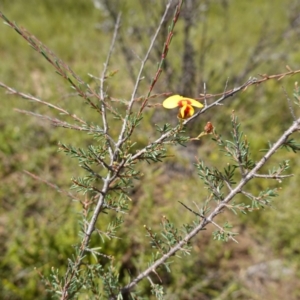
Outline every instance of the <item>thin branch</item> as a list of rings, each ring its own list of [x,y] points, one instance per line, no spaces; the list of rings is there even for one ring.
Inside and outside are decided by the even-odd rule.
[[[169,0],[168,5],[167,3],[166,8],[163,16],[162,16],[160,24],[159,24],[155,33],[151,41],[147,52],[143,60],[142,60],[140,68],[131,97],[131,98],[128,104],[126,112],[126,116],[123,122],[122,128],[116,146],[117,147],[114,156],[114,160],[118,156],[118,152],[121,146],[126,140],[130,134],[126,137],[125,136],[126,129],[128,126],[128,122],[135,99],[136,95],[142,76],[143,71],[146,63],[149,57],[151,51],[157,38],[159,32],[166,17],[170,7],[173,0]]]
[[[287,76],[291,76],[300,73],[300,70],[296,70],[294,71],[287,65],[286,67],[288,71],[283,73],[272,75],[262,74],[258,74],[261,78],[262,79],[254,78],[249,78],[249,80],[241,86],[245,90],[250,86],[255,84],[257,85],[271,79],[277,79],[278,81],[282,79]],[[226,97],[234,95],[238,90],[236,89],[238,88],[233,88],[235,89],[230,90],[225,93],[213,94],[201,94],[199,95],[201,96],[194,99],[201,100],[222,96],[226,96]]]
[[[90,106],[94,109],[101,115],[101,109],[100,111],[99,106],[94,103],[89,97],[90,94],[98,96],[90,87],[90,86],[83,81],[69,66],[60,59],[47,47],[39,40],[33,35],[27,31],[23,28],[18,27],[14,22],[11,22],[0,10],[0,17],[4,20],[6,24],[15,30],[22,38],[26,40],[33,49],[39,53],[56,69],[57,73],[70,83],[73,88],[75,89],[79,96],[89,103]],[[81,90],[83,85],[86,89],[86,91]],[[77,84],[73,81],[72,76],[77,82]]]
[[[238,185],[233,189],[230,192],[215,208],[209,215],[208,217],[202,219],[201,223],[197,226],[179,242],[176,246],[172,247],[169,251],[156,261],[149,267],[145,271],[141,273],[133,280],[122,289],[122,294],[132,289],[135,285],[161,265],[168,259],[178,251],[191,239],[201,231],[207,224],[212,223],[214,218],[218,215],[237,194],[242,192],[242,188],[248,183],[269,159],[286,141],[291,134],[295,132],[300,130],[300,118],[290,126],[269,150],[260,160],[253,169],[242,178]]]
[[[61,189],[61,188],[45,179],[44,179],[39,176],[32,173],[28,171],[24,170],[23,172],[28,175],[32,177],[34,179],[41,182],[45,183],[45,184],[58,192],[63,194],[67,196],[73,200],[75,200],[79,202],[81,202],[81,200],[76,197],[71,193]]]
[[[140,108],[139,113],[138,115],[142,115],[141,114],[148,102],[150,96],[154,87],[158,80],[163,70],[163,66],[165,62],[169,49],[174,33],[173,34],[174,29],[179,17],[183,3],[183,0],[180,0],[180,1],[176,7],[176,8],[172,22],[169,28],[169,32],[166,38],[162,52],[160,61],[155,75],[152,80],[148,93],[143,102]],[[163,18],[159,26],[159,30],[164,22]],[[168,11],[166,9],[165,15],[167,15]],[[169,4],[170,6],[172,1],[170,1]]]
[[[2,87],[6,89],[9,93],[9,94],[16,95],[17,95],[25,99],[33,101],[47,106],[56,110],[62,114],[69,116],[74,119],[74,120],[86,125],[86,122],[81,119],[74,114],[69,113],[69,112],[62,108],[58,106],[42,100],[29,94],[26,94],[22,92],[20,92],[8,86],[1,82],[0,83],[0,87]]]
[[[109,185],[110,171],[106,178],[101,192],[100,193],[98,201],[91,220],[89,224],[88,223],[88,228],[83,239],[81,244],[79,253],[74,264],[71,269],[70,267],[69,267],[66,272],[64,280],[64,286],[62,287],[61,294],[61,300],[69,299],[68,292],[68,290],[71,284],[73,278],[76,274],[78,271],[89,243],[92,234],[95,229],[95,225],[104,203],[104,199],[109,187]]]
[[[38,114],[31,111],[23,110],[15,108],[14,110],[20,113],[33,116],[50,122],[53,125],[57,127],[61,127],[75,130],[82,131],[89,131],[91,130],[86,127],[82,127],[70,124],[64,121],[45,115]],[[97,132],[103,132],[98,130]]]
[[[135,82],[136,78],[136,77],[132,62],[133,60],[133,56],[131,51],[127,46],[125,42],[122,34],[119,34],[118,44],[125,58],[125,62],[127,65],[128,72],[130,79],[131,77],[132,82]],[[103,0],[103,3],[110,16],[115,24],[117,23],[118,15],[116,11],[113,6],[114,6],[113,2],[110,0]]]
[[[271,179],[275,179],[278,180],[287,178],[292,177],[295,175],[293,174],[283,175],[267,174],[255,174],[254,177],[257,178]]]
[[[243,91],[249,87],[249,86],[269,80],[274,79],[280,79],[286,76],[294,75],[296,73],[300,73],[300,69],[296,71],[288,72],[269,76],[259,80],[256,78],[251,78],[244,83],[240,86],[228,91],[221,94],[215,94],[213,95],[207,94],[201,99],[205,99],[221,95],[221,97],[212,103],[206,106],[201,110],[196,113],[190,118],[184,121],[183,126],[189,123],[200,115],[204,113],[208,110],[224,101],[228,98],[231,97],[237,93]],[[127,163],[138,159],[145,153],[155,145],[161,144],[170,137],[179,131],[181,127],[178,124],[178,126],[160,136],[160,137],[140,150],[129,158],[128,159]]]
[[[203,217],[205,216],[201,215],[190,208],[186,205],[180,201],[178,201],[180,204],[184,206],[184,207],[195,215],[201,218],[205,218]]]
[[[252,201],[259,202],[262,206],[269,205],[271,204],[269,204],[267,199],[263,197],[255,196],[254,195],[250,193],[245,191],[241,191],[241,195],[242,194],[248,198]]]
[[[284,87],[282,87],[284,93],[287,99],[289,109],[292,116],[295,121],[297,118],[294,111],[292,104],[292,102],[288,95],[288,94]]]
[[[232,191],[232,187],[229,181],[224,179],[224,183],[225,183],[229,191]]]
[[[243,90],[250,85],[256,83],[257,79],[250,79],[242,85],[228,92],[221,93],[222,97],[218,99],[212,103],[206,106],[201,110],[196,113],[190,118],[184,121],[183,124],[184,126],[196,118],[201,114],[213,107],[218,105],[226,99]],[[132,155],[130,159],[132,160],[132,161],[137,159],[154,146],[152,145],[160,144],[162,143],[171,136],[178,132],[180,130],[181,126],[179,124],[178,126],[169,131],[162,135],[156,140],[137,152],[136,154]],[[220,94],[212,95],[207,95],[206,93],[206,97],[209,98],[213,96],[217,96]]]
[[[104,64],[104,68],[100,77],[100,86],[99,91],[101,103],[102,118],[104,130],[104,134],[108,135],[108,127],[106,109],[105,99],[106,97],[104,90],[104,83],[106,74],[109,64],[111,56],[113,51],[117,36],[117,34],[120,24],[121,14],[118,14],[116,22],[113,36],[109,51],[107,56],[106,61]],[[109,151],[111,160],[113,160],[113,150],[111,144],[109,140],[107,140],[108,149]]]
[[[220,230],[220,232],[226,233],[227,232],[232,234],[232,233],[225,230],[224,229],[223,227],[219,225],[215,222],[211,220],[210,223],[211,223]],[[233,241],[237,243],[239,242],[230,235],[229,238],[233,240]]]

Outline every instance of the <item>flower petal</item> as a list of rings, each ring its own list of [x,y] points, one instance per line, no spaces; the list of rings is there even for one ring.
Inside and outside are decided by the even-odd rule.
[[[190,118],[194,113],[194,109],[191,105],[187,104],[185,104],[185,105],[181,107],[178,115],[179,118],[184,119]]]
[[[178,102],[183,99],[183,97],[179,95],[175,95],[171,96],[165,99],[162,104],[164,108],[170,109],[174,108],[178,106]]]
[[[196,100],[191,98],[182,97],[181,101],[182,99],[183,101],[185,100],[189,101],[189,104],[195,107],[202,108],[203,106],[203,104],[202,104]]]
[[[179,95],[174,95],[165,99],[162,104],[164,108],[170,109],[174,108],[178,106],[182,106],[181,102],[183,101],[187,101],[189,105],[196,106],[194,107],[202,108],[203,106],[203,104],[202,104],[196,100],[191,98],[187,98]]]

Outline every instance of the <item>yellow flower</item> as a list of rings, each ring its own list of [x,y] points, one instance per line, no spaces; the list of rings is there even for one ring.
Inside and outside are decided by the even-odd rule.
[[[179,95],[173,95],[164,100],[162,104],[164,108],[170,109],[178,107],[180,108],[179,111],[178,118],[183,119],[187,119],[191,117],[194,113],[194,109],[193,106],[195,107],[202,108],[203,106],[201,103],[193,99],[184,97]]]

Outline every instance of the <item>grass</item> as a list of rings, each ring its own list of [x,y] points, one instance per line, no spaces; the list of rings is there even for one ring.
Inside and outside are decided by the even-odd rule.
[[[17,113],[15,107],[51,115],[51,111],[47,108],[7,95],[0,89],[1,102],[0,119],[0,176],[1,180],[0,197],[0,246],[1,260],[0,291],[5,299],[49,299],[34,267],[47,275],[51,267],[64,268],[67,259],[72,253],[72,245],[77,242],[77,214],[81,208],[63,195],[25,175],[22,171],[26,170],[35,173],[67,190],[71,184],[71,178],[82,172],[74,161],[57,152],[58,141],[75,145],[87,145],[92,141],[83,134],[54,128],[42,121]],[[255,294],[237,273],[240,266],[245,270],[254,263],[279,258],[290,267],[299,265],[297,254],[299,223],[297,219],[297,169],[300,160],[291,153],[287,155],[292,161],[295,177],[284,183],[280,196],[275,202],[275,209],[255,212],[244,217],[226,216],[236,221],[236,230],[240,232],[240,245],[212,243],[211,232],[196,239],[193,246],[194,255],[175,266],[172,274],[164,273],[163,277],[168,284],[167,290],[173,299],[204,299],[204,294],[213,299],[228,291],[226,299],[239,299],[236,293],[255,299]],[[267,41],[271,43],[254,57],[261,59],[260,63],[240,78],[240,82],[259,73],[281,73],[287,64],[296,68],[299,61],[296,46],[295,34],[292,30],[289,45],[284,39],[279,43],[273,43],[282,35],[288,23],[286,11],[293,1],[275,1],[271,3],[255,1],[248,3],[235,0],[226,8],[217,3],[208,6],[207,21],[207,50],[204,70],[199,69],[199,61],[204,49],[200,48],[202,35],[203,16],[192,30],[190,39],[195,50],[196,92],[204,79],[207,83],[209,92],[221,92],[228,77],[230,86],[247,64],[264,27]],[[28,0],[25,6],[23,1],[4,1],[0,5],[0,9],[10,18],[34,34],[92,85],[96,85],[87,74],[99,75],[108,50],[113,26],[106,12],[94,9],[92,1],[38,1]],[[203,201],[206,195],[193,170],[194,157],[207,158],[213,165],[226,164],[208,137],[201,142],[185,149],[172,149],[166,165],[142,166],[145,176],[132,192],[132,211],[125,220],[127,228],[142,228],[145,223],[157,228],[163,214],[174,221],[187,222],[191,217],[178,202]],[[230,115],[233,108],[240,118],[255,155],[284,128],[284,124],[290,119],[285,96],[280,87],[282,84],[290,93],[296,77],[248,90],[222,107],[215,109],[187,130],[197,135],[207,121],[212,121],[220,133],[229,136]],[[0,80],[18,89],[38,96],[67,108],[76,114],[88,117],[92,122],[97,122],[97,116],[79,99],[70,96],[73,91],[53,71],[43,58],[32,50],[19,36],[6,26],[1,25],[0,36],[0,55],[1,59]],[[138,37],[130,33],[140,27],[144,30],[154,25],[154,18],[146,14],[141,5],[132,0],[124,3],[122,29],[124,40],[133,55],[133,67],[135,71],[140,64],[136,55],[143,56],[148,38],[147,34]],[[145,234],[141,229],[133,241],[123,240],[110,246],[107,251],[120,257],[127,253],[130,258],[119,268],[138,268],[144,265],[148,255]],[[128,75],[128,66],[120,48],[116,48],[111,70],[120,70],[109,82],[108,90],[117,98],[128,99],[133,84]],[[156,92],[177,91],[182,73],[182,22],[177,30],[169,55],[169,69],[174,73],[169,85],[163,84],[169,80],[164,76]],[[152,124],[171,117],[170,113],[150,109],[143,121],[144,130],[138,131],[137,141],[140,146],[155,135]],[[146,88],[156,66],[154,57],[146,73],[145,84]],[[279,291],[286,281],[280,279],[275,286]],[[293,290],[299,290],[295,273]],[[264,184],[259,182],[249,188],[253,190]],[[137,258],[140,252],[144,253],[145,262]],[[147,292],[147,284],[142,284],[140,289]],[[264,292],[271,291],[272,286],[266,285]],[[215,277],[220,277],[219,285],[215,283]]]

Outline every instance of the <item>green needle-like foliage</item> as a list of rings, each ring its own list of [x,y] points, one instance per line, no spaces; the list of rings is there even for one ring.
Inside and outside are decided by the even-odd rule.
[[[296,164],[296,155],[300,149],[297,134],[300,129],[299,105],[300,91],[296,81],[293,92],[294,102],[289,99],[290,88],[284,90],[287,99],[278,103],[266,92],[257,88],[254,102],[246,91],[258,86],[265,86],[300,73],[286,65],[287,71],[249,77],[258,66],[267,67],[261,58],[272,56],[269,49],[275,49],[280,39],[269,39],[261,33],[255,47],[247,46],[248,59],[243,70],[232,69],[233,77],[226,80],[225,70],[232,65],[232,51],[221,51],[222,43],[228,43],[234,47],[241,34],[228,35],[232,30],[226,20],[216,22],[214,41],[206,38],[208,27],[205,12],[213,7],[215,12],[222,7],[208,1],[180,1],[144,2],[140,8],[149,24],[144,28],[141,17],[135,13],[136,5],[106,1],[94,1],[95,7],[101,11],[101,18],[110,17],[113,23],[101,22],[100,27],[110,32],[112,37],[111,44],[107,47],[107,34],[102,36],[101,49],[108,48],[106,58],[99,75],[80,76],[35,36],[14,22],[0,10],[0,18],[24,40],[52,67],[61,80],[71,88],[72,93],[58,99],[42,100],[44,89],[37,97],[0,82],[0,88],[29,102],[19,112],[38,118],[40,126],[57,127],[57,138],[43,137],[52,147],[47,153],[54,161],[47,171],[54,172],[58,183],[53,184],[46,174],[34,175],[35,164],[44,166],[45,156],[38,157],[37,153],[23,155],[22,141],[27,137],[10,128],[9,133],[0,137],[2,156],[8,156],[8,163],[2,163],[4,188],[1,196],[9,209],[15,205],[10,199],[15,197],[6,181],[10,177],[13,168],[21,169],[15,161],[30,161],[27,174],[72,201],[61,203],[49,192],[37,196],[22,182],[24,202],[20,203],[18,216],[10,215],[17,233],[2,235],[9,240],[3,247],[4,258],[1,267],[5,276],[0,277],[0,293],[6,299],[21,299],[23,294],[18,290],[23,284],[23,265],[32,268],[37,257],[42,256],[47,267],[38,269],[37,273],[44,286],[38,296],[30,294],[26,299],[42,298],[49,299],[162,299],[234,299],[234,291],[239,289],[227,279],[214,282],[221,272],[210,275],[209,267],[222,268],[222,263],[217,262],[220,254],[230,257],[231,253],[226,247],[234,240],[233,252],[241,235],[235,220],[255,218],[277,204],[275,199],[280,199],[281,183],[293,175],[286,172]],[[271,107],[282,111],[276,128],[267,132],[264,120],[268,100],[273,102]],[[72,167],[71,192],[59,187],[67,167]],[[55,161],[57,140],[59,149],[67,157],[65,168]],[[23,232],[23,218],[36,236],[27,239]],[[295,34],[293,26],[281,34],[280,38]],[[30,142],[41,138],[27,130]],[[234,6],[224,1],[223,9],[235,10]],[[179,108],[176,116],[163,108]],[[6,145],[7,135],[18,145]],[[4,278],[11,272],[17,274],[13,280]],[[121,27],[130,24],[129,15],[133,25],[126,31]],[[240,116],[246,111],[251,115],[247,120]],[[53,216],[50,222],[42,216],[47,213]],[[37,103],[42,111],[36,110],[32,103]],[[84,64],[89,60],[85,49]],[[124,17],[117,12],[121,5]],[[211,250],[209,240],[217,246]],[[240,297],[251,298],[250,294],[245,293]],[[248,285],[240,279],[238,285]],[[212,57],[217,49],[218,59]],[[14,186],[18,187],[18,180],[14,179]],[[255,120],[254,113],[262,117]],[[45,90],[50,83],[45,80]],[[213,43],[218,43],[218,49],[214,48]],[[218,242],[229,242],[219,246]]]

